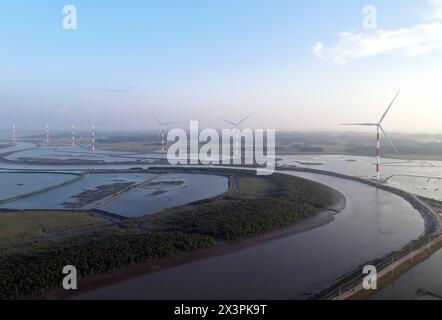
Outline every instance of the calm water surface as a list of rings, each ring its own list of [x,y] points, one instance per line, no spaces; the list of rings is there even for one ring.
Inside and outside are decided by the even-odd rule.
[[[151,213],[205,199],[214,197],[228,191],[228,179],[222,176],[199,174],[184,174],[172,173],[163,175],[152,181],[156,185],[140,187],[130,192],[123,194],[121,197],[105,206],[101,207],[101,209],[112,213],[130,217]]]
[[[142,182],[156,176],[152,174],[122,173],[108,173],[104,174],[88,174],[81,180],[65,186],[43,193],[0,206],[0,208],[13,209],[39,209],[58,210],[67,209],[63,203],[75,203],[79,201],[74,197],[81,193],[90,190],[95,190],[99,187],[105,185],[110,185],[118,183]],[[105,201],[111,197],[106,197],[83,206],[77,209],[89,209],[94,207]]]
[[[403,275],[394,282],[386,287],[371,298],[375,300],[442,300],[442,250],[439,250],[432,256]]]
[[[342,275],[353,270],[360,265],[375,258],[381,257],[401,248],[424,232],[424,222],[416,210],[407,202],[398,196],[351,181],[311,174],[296,174],[299,176],[325,183],[343,192],[347,197],[347,208],[337,216],[333,222],[319,228],[230,254],[197,262],[141,277],[80,295],[79,299],[306,299],[306,293],[318,291]]]
[[[23,174],[25,173],[8,173],[0,172],[0,201],[8,199],[17,196],[32,193],[49,187],[58,185],[76,178],[76,175],[68,174],[57,174],[35,173]]]

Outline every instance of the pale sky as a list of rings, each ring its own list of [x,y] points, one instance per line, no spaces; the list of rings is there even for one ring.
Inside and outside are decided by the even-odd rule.
[[[363,29],[365,0],[225,0],[221,1],[191,0],[96,1],[74,0],[69,2],[77,8],[78,30],[67,31],[62,28],[64,1],[50,0],[41,3],[19,0],[0,3],[0,116],[0,128],[4,130],[16,122],[17,127],[38,128],[49,122],[53,127],[62,128],[71,123],[84,124],[83,113],[96,122],[109,122],[104,128],[117,130],[157,128],[150,111],[166,122],[179,120],[186,126],[189,120],[199,120],[202,127],[224,127],[219,116],[237,122],[253,111],[254,115],[245,125],[250,127],[301,130],[344,130],[336,125],[345,122],[376,122],[398,90],[402,92],[384,124],[390,132],[442,132],[442,0],[405,0],[369,1],[377,9],[377,30]]]

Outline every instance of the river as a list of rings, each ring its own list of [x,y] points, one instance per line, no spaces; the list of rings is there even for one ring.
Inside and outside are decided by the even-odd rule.
[[[78,295],[77,299],[305,299],[308,293],[315,292],[330,284],[339,277],[355,269],[360,265],[399,249],[420,236],[424,231],[424,222],[419,214],[408,202],[393,194],[353,181],[307,173],[287,173],[324,183],[342,192],[347,198],[347,207],[330,223],[312,230],[286,237],[222,256],[208,259],[154,273]]]

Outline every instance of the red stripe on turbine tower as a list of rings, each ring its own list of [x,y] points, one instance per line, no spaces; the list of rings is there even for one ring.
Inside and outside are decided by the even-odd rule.
[[[96,126],[102,125],[106,123],[107,122],[92,123],[83,113],[83,116],[91,126],[92,144],[92,150],[95,151],[96,149]]]
[[[173,122],[163,123],[163,122],[159,120],[159,118],[154,115],[156,114],[151,113],[152,117],[157,121],[160,126],[160,133],[159,137],[161,140],[161,152],[165,153],[166,132],[168,126],[169,127],[172,125],[180,123],[178,122]]]
[[[398,92],[380,119],[378,123],[359,123],[343,124],[341,125],[348,126],[365,126],[376,127],[377,129],[377,141],[376,154],[377,162],[376,166],[377,178],[378,182],[380,179],[380,146],[381,148],[380,139],[380,132],[382,131],[385,137],[386,137],[397,154],[398,152],[396,148],[389,137],[384,129],[383,130],[382,124],[384,120],[391,108],[399,94],[399,92]]]

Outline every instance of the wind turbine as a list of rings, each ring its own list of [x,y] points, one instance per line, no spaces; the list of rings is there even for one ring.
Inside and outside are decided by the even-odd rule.
[[[159,135],[161,139],[162,150],[160,151],[163,153],[165,153],[165,139],[166,127],[180,123],[178,122],[173,122],[163,123],[155,114],[151,113],[152,117],[157,121],[160,126],[160,133]]]
[[[96,126],[102,125],[106,123],[107,122],[103,122],[93,123],[83,114],[83,116],[91,126],[92,145],[92,151],[95,151],[96,147],[96,136],[95,132]]]
[[[49,146],[50,142],[50,126],[48,123],[45,128],[46,142]]]
[[[382,126],[382,123],[387,115],[399,94],[400,92],[399,90],[396,95],[380,119],[378,123],[360,123],[342,124],[340,125],[347,126],[367,126],[376,127],[377,131],[377,145],[376,152],[377,162],[376,166],[377,180],[380,181],[380,158],[381,154],[380,149],[381,145],[380,140],[380,135],[381,131],[387,139],[393,148],[396,153],[398,153],[397,149],[390,138],[387,133]]]
[[[238,158],[239,154],[240,150],[239,151],[240,143],[239,139],[240,131],[240,126],[254,114],[252,113],[238,122],[236,122],[228,120],[221,118],[219,119],[233,126],[236,131],[237,135],[237,136],[236,143],[237,141],[236,155]]]
[[[76,143],[76,127],[80,125],[81,124],[73,123],[71,121],[71,117],[69,113],[67,114],[65,114],[65,119],[67,123],[67,124],[71,123],[71,131],[70,129],[71,135],[71,144],[73,148],[75,147]]]
[[[12,142],[16,142],[16,126],[14,123],[12,126]]]
[[[65,119],[67,123],[67,124],[71,124],[71,142],[73,149],[75,146],[75,144],[77,140],[75,138],[75,130],[76,126],[79,126],[79,124],[71,122],[71,117],[70,113],[65,113]]]
[[[71,141],[72,147],[75,147],[76,143],[76,126],[78,126],[78,124],[72,124],[71,127]]]

